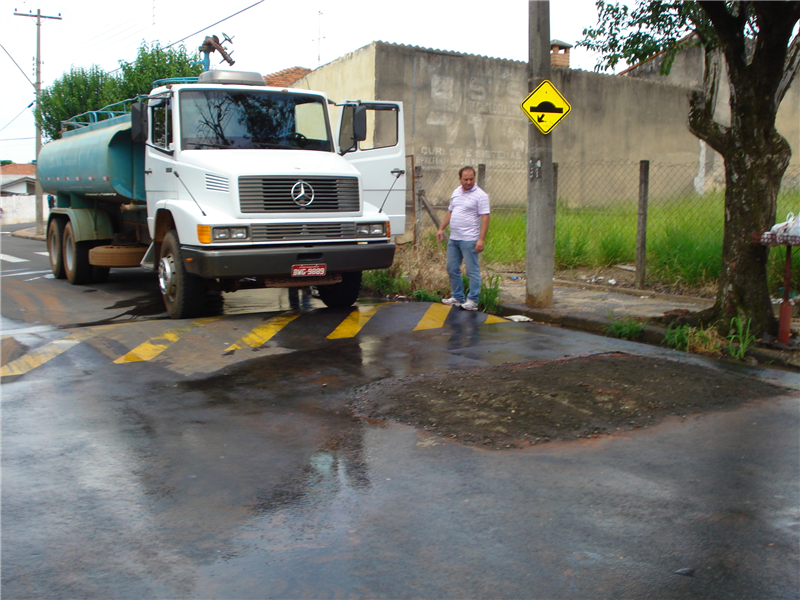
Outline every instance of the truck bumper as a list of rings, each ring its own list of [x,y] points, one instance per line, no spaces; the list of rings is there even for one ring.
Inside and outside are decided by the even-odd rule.
[[[285,277],[290,276],[292,266],[300,264],[326,264],[328,274],[388,268],[392,265],[395,249],[393,241],[370,244],[314,245],[298,247],[261,247],[209,249],[185,246],[181,247],[185,268],[189,273],[206,278]]]

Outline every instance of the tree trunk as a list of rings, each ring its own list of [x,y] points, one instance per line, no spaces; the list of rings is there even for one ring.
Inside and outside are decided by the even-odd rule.
[[[690,94],[689,129],[722,155],[725,163],[726,183],[722,268],[715,306],[701,315],[702,322],[715,324],[722,333],[727,333],[733,318],[750,325],[751,332],[758,337],[766,333],[777,334],[777,325],[769,295],[766,268],[769,248],[753,242],[753,234],[770,229],[775,222],[778,192],[782,178],[791,158],[791,147],[775,128],[778,107],[792,76],[786,77],[787,69],[792,75],[797,67],[797,56],[787,52],[787,43],[796,19],[797,7],[786,3],[766,3],[757,7],[761,29],[756,39],[748,41],[744,28],[747,4],[737,4],[739,14],[728,13],[725,3],[699,2],[714,23],[720,43],[719,52],[707,44],[703,90]],[[730,90],[731,125],[727,127],[714,121],[714,116],[722,56],[724,56]],[[795,39],[792,52],[797,52]]]

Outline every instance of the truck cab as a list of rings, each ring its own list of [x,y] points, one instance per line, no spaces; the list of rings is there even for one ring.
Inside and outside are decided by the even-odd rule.
[[[267,87],[259,74],[217,70],[204,72],[197,80],[180,79],[161,82],[147,97],[131,104],[128,113],[79,127],[44,147],[39,162],[43,188],[58,197],[47,229],[53,272],[78,284],[102,277],[110,267],[138,265],[156,272],[166,307],[173,319],[198,316],[208,289],[229,292],[254,287],[316,287],[327,306],[350,306],[358,297],[362,271],[390,267],[395,251],[392,235],[402,234],[405,226],[405,154],[401,103],[348,101],[341,105],[337,136],[333,136],[328,98],[320,92]]]

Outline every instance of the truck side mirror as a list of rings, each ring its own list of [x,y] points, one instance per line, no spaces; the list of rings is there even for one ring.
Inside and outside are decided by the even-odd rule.
[[[367,125],[367,121],[366,117],[367,113],[366,107],[360,105],[348,104],[342,107],[342,113],[341,124],[339,134],[339,145],[341,154],[345,154],[355,149],[358,142],[366,140]]]
[[[148,114],[147,107],[144,103],[136,102],[131,105],[131,137],[133,142],[146,143],[148,132]]]

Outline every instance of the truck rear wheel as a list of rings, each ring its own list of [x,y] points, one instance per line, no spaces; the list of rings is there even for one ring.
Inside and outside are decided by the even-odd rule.
[[[58,218],[53,218],[48,226],[47,243],[50,264],[53,275],[58,279],[64,279],[66,276],[64,268],[63,253],[63,238],[65,225],[63,220]]]
[[[360,272],[347,272],[342,274],[342,281],[332,285],[319,286],[317,289],[321,300],[329,307],[348,307],[355,303],[360,292],[361,287],[362,273]]]
[[[71,284],[76,285],[88,283],[91,281],[93,273],[88,256],[91,242],[81,241],[76,241],[72,224],[69,221],[64,228],[63,237],[63,265],[66,278]]]
[[[202,279],[194,275],[187,273],[182,258],[177,233],[173,230],[166,235],[161,246],[161,257],[159,261],[158,272],[159,285],[166,307],[171,318],[176,319],[194,318],[201,314],[205,299],[205,287]]]

